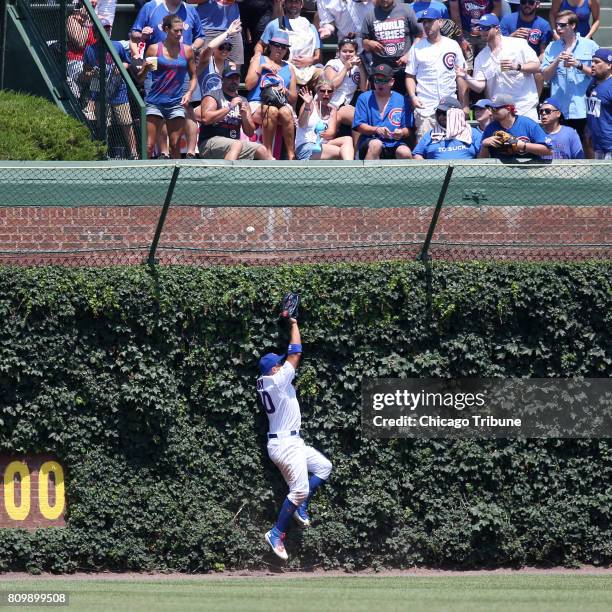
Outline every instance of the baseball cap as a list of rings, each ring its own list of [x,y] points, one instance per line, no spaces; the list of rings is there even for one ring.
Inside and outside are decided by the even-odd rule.
[[[608,63],[612,63],[612,49],[608,48],[600,48],[593,54],[593,58],[597,58],[603,61]]]
[[[473,110],[475,108],[479,108],[483,109],[487,107],[492,105],[492,103],[490,99],[481,99],[476,102],[470,106]]]
[[[267,374],[272,368],[280,363],[285,357],[285,355],[280,355],[273,353],[268,353],[262,357],[259,361],[259,365],[260,373],[263,375]]]
[[[394,71],[389,65],[385,64],[379,64],[374,68],[373,72],[373,76],[380,75],[390,78],[394,78]]]
[[[492,98],[490,106],[494,108],[500,108],[506,106],[514,106],[515,104],[513,97],[507,94],[498,94]]]
[[[492,27],[498,27],[500,24],[499,20],[496,15],[492,14],[491,12],[480,17],[476,24],[477,26]]]
[[[270,39],[269,42],[272,42],[284,45],[290,47],[289,37],[287,32],[284,30],[277,30],[274,34]]]
[[[226,66],[223,71],[222,73],[222,77],[225,78],[236,75],[240,75],[241,74],[240,70],[236,67],[228,66]]]
[[[451,96],[448,96],[441,98],[437,106],[437,110],[447,111],[452,108],[457,108],[461,110],[462,106],[459,101],[455,98]]]
[[[416,15],[419,22],[426,19],[439,19],[443,18],[442,12],[438,7],[431,6],[426,9],[418,12]]]
[[[561,109],[560,103],[558,99],[554,97],[550,97],[546,99],[539,105],[546,104],[552,106],[561,113],[562,118],[563,117],[563,113]]]

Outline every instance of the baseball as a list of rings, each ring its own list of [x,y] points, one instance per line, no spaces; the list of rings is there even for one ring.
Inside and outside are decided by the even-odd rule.
[[[253,226],[249,226],[245,228],[247,233],[251,233],[255,232],[255,228]]]

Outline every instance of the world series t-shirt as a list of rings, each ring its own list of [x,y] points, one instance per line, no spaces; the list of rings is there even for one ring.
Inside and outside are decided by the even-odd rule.
[[[595,82],[587,91],[587,120],[592,139],[593,149],[599,152],[612,152],[612,76],[601,82]]]
[[[203,37],[202,24],[197,12],[194,6],[186,5],[183,1],[176,12],[169,12],[164,1],[165,0],[150,0],[140,10],[132,27],[132,31],[142,32],[143,28],[148,26],[153,28],[153,32],[146,42],[147,46],[156,43],[163,42],[166,38],[166,34],[162,28],[162,22],[165,16],[170,15],[177,15],[184,21],[184,28],[181,42],[188,45],[192,45],[197,38]]]
[[[435,142],[432,139],[432,130],[426,133],[420,140],[413,151],[413,155],[419,155],[426,159],[442,160],[447,159],[472,159],[476,158],[480,150],[482,134],[478,129],[472,127],[472,143],[469,145],[457,139],[448,139]]]
[[[396,61],[407,52],[420,31],[414,11],[409,5],[401,4],[395,4],[389,12],[377,7],[367,14],[363,21],[362,34],[363,39],[380,42],[384,48],[384,54],[371,53],[374,65],[381,63],[397,68]]]
[[[376,127],[386,127],[392,132],[398,128],[412,127],[414,123],[412,114],[409,108],[406,108],[406,99],[399,93],[393,91],[382,115],[378,106],[375,95],[373,91],[368,91],[361,94],[357,100],[353,124],[353,130],[363,124],[365,124]],[[384,147],[396,147],[403,142],[393,139],[381,139]],[[358,147],[366,140],[371,137],[362,135],[359,140]]]
[[[456,96],[457,89],[455,69],[456,65],[465,68],[465,60],[462,52],[457,42],[447,37],[441,37],[440,43],[432,44],[426,37],[416,43],[410,48],[406,73],[416,76],[416,94],[425,108],[418,110],[424,114],[431,115],[442,97],[449,96]]]
[[[509,37],[512,33],[521,28],[528,28],[530,31],[529,38],[526,39],[530,47],[539,55],[541,50],[541,44],[547,45],[552,39],[553,35],[552,30],[548,21],[538,16],[532,22],[523,21],[520,17],[520,13],[514,13],[505,17],[501,20],[500,27],[501,34]]]
[[[495,121],[491,122],[485,129],[482,136],[482,140],[489,138],[498,130],[503,130],[527,143],[542,144],[551,147],[551,140],[538,123],[524,116],[516,116],[514,124],[509,129],[502,126],[499,122]],[[540,156],[529,154],[508,155],[493,147],[488,147],[490,156],[494,158],[505,159],[517,158],[517,161],[527,161],[531,159],[541,159]]]

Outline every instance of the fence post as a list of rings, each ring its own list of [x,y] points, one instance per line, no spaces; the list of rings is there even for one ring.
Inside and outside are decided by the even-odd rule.
[[[6,52],[6,31],[8,23],[8,18],[7,14],[8,8],[7,6],[8,0],[0,0],[0,90],[4,89],[5,60]]]
[[[98,112],[98,139],[104,142],[108,148],[107,127],[107,104],[108,102],[106,97],[107,89],[106,49],[98,25],[94,22],[93,26],[97,40],[97,44],[99,86],[97,110]]]
[[[63,82],[65,83],[67,79],[67,4],[66,0],[60,0],[60,22],[58,25],[58,39],[60,47],[60,71]]]
[[[164,224],[171,201],[180,170],[180,165],[175,165],[164,203],[162,208],[153,240],[151,245],[147,262],[149,266],[155,266],[155,255]]]
[[[419,255],[418,259],[425,262],[428,261],[429,257],[428,251],[430,246],[440,213],[455,166],[449,165],[444,179],[432,217],[428,231],[420,254]]]

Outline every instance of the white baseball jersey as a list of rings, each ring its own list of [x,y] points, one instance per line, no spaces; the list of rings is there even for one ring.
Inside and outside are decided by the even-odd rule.
[[[345,76],[340,86],[336,88],[330,100],[330,105],[338,108],[345,104],[350,104],[352,98],[360,83],[361,75],[359,68],[355,66]],[[328,61],[324,68],[330,67],[338,74],[344,65],[338,57]]]
[[[280,369],[275,375],[267,375],[259,377],[257,381],[257,391],[269,420],[269,433],[273,433],[297,430],[301,428],[301,416],[299,404],[292,382],[295,376],[295,368],[286,360]]]
[[[410,49],[405,73],[414,75],[416,80],[416,94],[424,106],[419,112],[426,115],[433,114],[440,100],[449,96],[456,97],[457,93],[455,66],[465,68],[465,60],[461,49],[456,41],[443,36],[439,43],[431,44],[427,38],[418,41]]]

